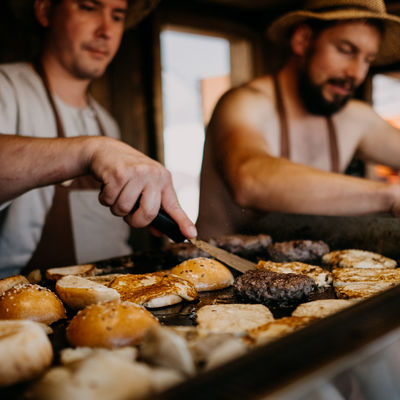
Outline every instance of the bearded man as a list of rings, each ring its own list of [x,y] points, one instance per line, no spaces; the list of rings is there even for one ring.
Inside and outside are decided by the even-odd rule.
[[[264,75],[226,93],[217,105],[207,130],[201,178],[200,209],[197,225],[200,236],[206,238],[223,234],[242,233],[266,212],[274,211],[287,213],[347,216],[389,211],[400,217],[400,186],[342,174],[355,155],[364,160],[385,164],[400,170],[400,132],[378,116],[368,104],[351,98],[354,92],[365,80],[371,64],[385,64],[400,60],[396,36],[400,31],[399,18],[386,13],[386,8],[383,0],[310,0],[304,9],[286,14],[271,24],[267,33],[272,40],[290,45],[291,55],[276,75]]]

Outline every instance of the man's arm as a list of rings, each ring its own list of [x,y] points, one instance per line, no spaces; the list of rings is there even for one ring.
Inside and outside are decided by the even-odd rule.
[[[277,157],[271,156],[269,145],[261,132],[268,117],[267,113],[271,106],[267,101],[263,102],[260,97],[246,90],[240,90],[225,97],[218,106],[209,127],[209,133],[213,139],[216,159],[221,160],[221,171],[230,188],[236,201],[240,206],[265,211],[278,211],[292,213],[331,215],[358,215],[376,212],[391,211],[398,215],[400,204],[400,187],[393,185],[322,171]]]
[[[99,196],[100,202],[110,208],[112,213],[118,216],[124,217],[126,222],[135,227],[142,227],[148,225],[157,214],[160,206],[177,222],[183,234],[189,238],[197,235],[193,224],[188,218],[180,206],[173,188],[170,174],[162,165],[129,146],[117,140],[104,137],[93,137],[57,138],[51,139],[26,137],[14,135],[0,135],[0,203],[10,200],[31,189],[61,182],[82,175],[90,173],[104,186]],[[135,213],[129,214],[136,201],[141,194],[140,207]]]

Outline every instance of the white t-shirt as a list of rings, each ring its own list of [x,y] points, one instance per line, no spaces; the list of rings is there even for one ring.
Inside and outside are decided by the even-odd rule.
[[[0,133],[40,137],[57,137],[56,122],[43,85],[40,78],[29,64],[24,63],[0,64]],[[54,185],[29,191],[10,202],[0,205],[0,277],[16,273],[28,263],[40,239],[46,215],[52,203],[54,192]],[[112,215],[109,209],[99,204],[97,191],[73,191],[70,195],[72,224],[74,235],[74,241],[78,264],[129,254],[131,250],[127,243],[129,236],[129,228],[123,220]],[[55,100],[67,137],[86,135],[99,135],[99,128],[93,110],[89,107],[83,109],[71,107],[55,96]],[[107,136],[119,138],[119,131],[115,122],[98,103],[93,100],[90,105],[95,109]]]

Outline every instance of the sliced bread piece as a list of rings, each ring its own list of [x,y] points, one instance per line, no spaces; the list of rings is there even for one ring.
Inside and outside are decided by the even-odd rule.
[[[73,309],[81,309],[89,305],[106,301],[119,300],[120,296],[116,290],[99,283],[93,282],[88,279],[78,276],[68,275],[56,281],[56,291],[63,302]]]

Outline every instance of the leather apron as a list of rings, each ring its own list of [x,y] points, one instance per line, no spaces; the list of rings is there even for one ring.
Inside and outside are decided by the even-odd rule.
[[[23,271],[25,273],[37,268],[46,267],[57,267],[77,264],[77,257],[74,243],[71,213],[71,206],[69,196],[71,191],[84,190],[100,191],[101,184],[89,175],[84,175],[62,183],[54,185],[55,190],[52,203],[46,217],[39,242],[29,261]],[[59,112],[50,91],[48,80],[41,65],[37,64],[35,68],[42,80],[56,121],[57,133],[57,138],[62,138],[66,137],[64,129]],[[93,108],[95,116],[101,135],[104,135],[104,130],[97,114]]]
[[[273,75],[274,88],[276,96],[276,103],[278,111],[280,123],[281,131],[281,157],[288,159],[290,159],[290,141],[287,117],[279,84],[277,75]],[[328,129],[330,147],[331,167],[331,171],[336,173],[340,172],[339,169],[339,153],[338,149],[337,140],[336,130],[331,115],[326,118]]]

